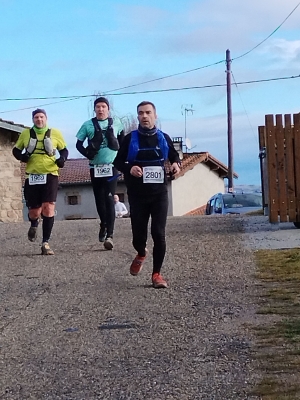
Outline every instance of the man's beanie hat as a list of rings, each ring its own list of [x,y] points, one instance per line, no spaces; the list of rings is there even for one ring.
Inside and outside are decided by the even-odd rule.
[[[109,103],[109,101],[104,97],[101,97],[97,98],[94,102],[94,107],[95,109],[96,104],[101,102],[106,104],[108,106],[108,110],[110,108]]]
[[[35,115],[39,113],[42,113],[47,117],[46,111],[43,109],[37,108],[39,109],[34,110],[32,113],[32,117],[33,119]]]

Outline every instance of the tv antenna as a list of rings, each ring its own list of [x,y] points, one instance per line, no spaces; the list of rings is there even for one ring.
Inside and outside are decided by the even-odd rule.
[[[193,105],[187,105],[187,104],[181,106],[182,114],[185,118],[184,126],[185,126],[184,130],[185,138],[185,144],[186,150],[190,150],[192,147],[191,148],[191,143],[190,139],[187,138],[187,130],[186,126],[187,126],[186,120],[187,122],[187,117],[188,113],[194,114],[192,113],[196,110],[193,109]]]

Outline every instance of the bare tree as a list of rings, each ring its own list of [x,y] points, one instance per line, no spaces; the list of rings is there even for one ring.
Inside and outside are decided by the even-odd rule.
[[[127,114],[127,115],[120,118],[122,122],[124,127],[124,131],[125,135],[126,135],[132,131],[137,129],[137,121],[136,117],[135,117],[131,114]]]
[[[124,131],[125,135],[134,130],[137,129],[137,119],[133,115],[129,113],[126,115],[121,117],[115,113],[112,99],[108,96],[100,92],[95,92],[94,96],[91,99],[89,103],[89,112],[92,117],[94,113],[94,103],[95,99],[102,96],[106,98],[109,102],[110,106],[110,115],[113,117],[119,118],[121,120],[124,127]]]
[[[130,113],[129,113],[122,117],[117,116],[114,111],[114,107],[112,99],[108,96],[100,92],[95,92],[94,96],[92,98],[89,103],[89,112],[92,117],[94,114],[94,103],[95,99],[102,96],[108,99],[110,106],[110,113],[112,117],[116,117],[120,119],[122,122],[124,127],[124,131],[125,135],[126,135],[132,131],[137,129],[138,125],[137,117]],[[161,123],[159,119],[157,119],[156,124],[157,128],[161,130]]]

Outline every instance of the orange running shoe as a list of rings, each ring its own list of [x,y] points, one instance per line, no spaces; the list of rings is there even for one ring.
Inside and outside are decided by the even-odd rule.
[[[162,276],[158,273],[154,273],[152,276],[152,283],[154,288],[166,288],[168,287],[167,283]]]
[[[138,275],[138,274],[141,270],[143,266],[143,262],[144,262],[147,256],[147,254],[148,252],[146,248],[145,252],[146,252],[144,257],[142,257],[138,255],[135,258],[132,262],[131,266],[130,267],[130,274],[134,276]]]

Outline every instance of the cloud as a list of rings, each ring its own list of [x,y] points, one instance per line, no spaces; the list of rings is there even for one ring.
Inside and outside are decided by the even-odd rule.
[[[118,4],[116,7],[118,17],[117,17],[122,26],[124,24],[128,27],[130,24],[130,29],[128,29],[126,33],[142,29],[139,34],[142,36],[150,32],[155,32],[156,27],[157,28],[167,20],[168,20],[170,15],[171,10],[165,10],[160,7],[150,6],[136,5],[132,5],[127,4],[123,5]]]
[[[263,49],[270,55],[272,60],[278,63],[278,67],[284,68],[285,67],[291,68],[297,66],[299,67],[300,61],[300,40],[291,40],[289,41],[285,39],[277,39],[273,41],[267,46]]]
[[[253,47],[266,37],[282,23],[295,6],[295,0],[286,0],[283,4],[282,0],[259,0],[247,1],[233,0],[229,1],[217,0],[213,2],[207,0],[199,2],[188,2],[180,12],[175,7],[169,11],[167,19],[162,11],[154,7],[149,7],[145,14],[152,15],[152,33],[160,36],[159,44],[155,43],[155,49],[159,54],[193,54],[201,52],[209,53],[218,52],[224,52],[228,48],[240,53]],[[298,29],[298,18],[299,10],[298,8],[276,33],[275,37],[280,38],[283,32],[289,29]],[[137,17],[137,21],[142,21],[142,7],[131,7],[131,13]],[[140,22],[133,22],[133,28]]]

